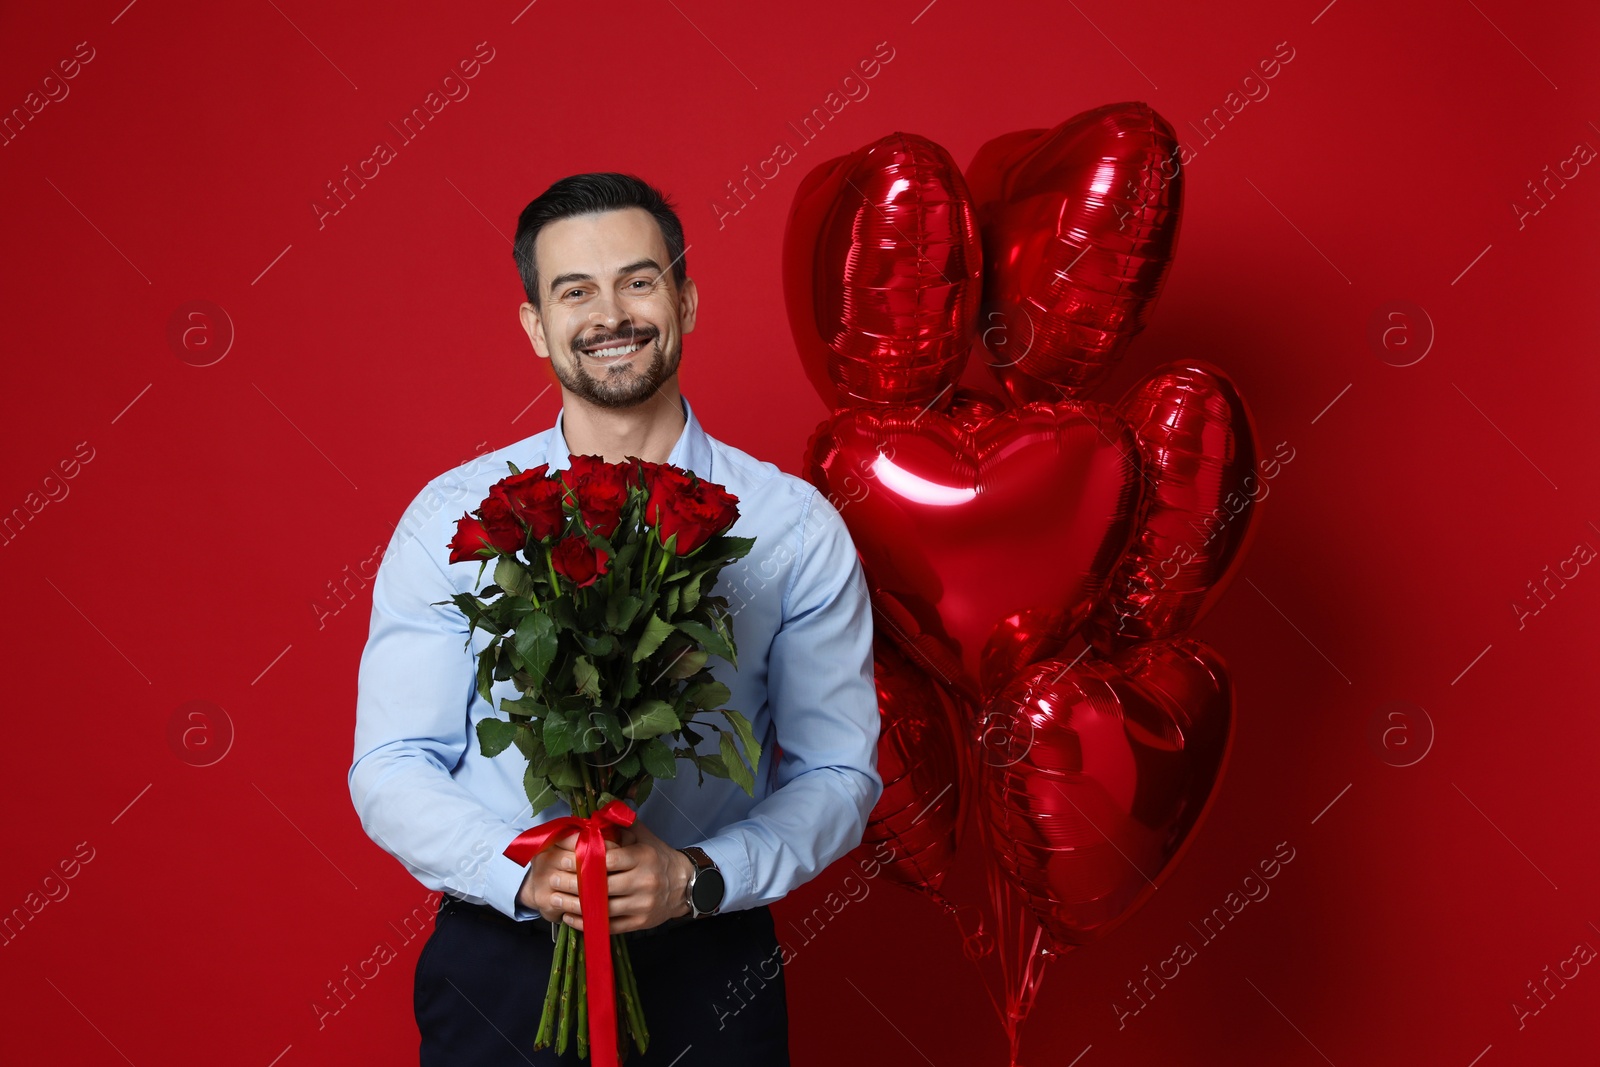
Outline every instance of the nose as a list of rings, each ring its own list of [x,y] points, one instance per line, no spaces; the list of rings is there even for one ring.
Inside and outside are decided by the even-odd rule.
[[[626,317],[613,293],[602,290],[591,305],[589,316],[591,323],[602,324],[613,332]]]

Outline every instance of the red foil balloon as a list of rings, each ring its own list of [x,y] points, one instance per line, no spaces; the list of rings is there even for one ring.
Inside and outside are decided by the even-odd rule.
[[[952,862],[958,843],[965,789],[961,780],[962,761],[953,730],[956,719],[947,697],[889,641],[879,637],[874,643],[876,686],[881,723],[877,766],[885,786],[865,829],[861,848],[867,855],[878,853],[878,843],[886,843],[894,854],[883,868],[892,881],[942,899],[939,890]]]
[[[1096,609],[1086,633],[1098,650],[1106,654],[1140,641],[1186,636],[1222,595],[1242,559],[1265,486],[1258,468],[1254,423],[1236,386],[1220,368],[1199,361],[1164,365],[1126,395],[1116,409],[1137,434],[1152,487],[1137,537],[1118,569],[1107,597]]]
[[[1170,125],[1144,102],[1131,102],[1107,105],[1075,116],[1050,130],[1027,130],[1000,136],[981,147],[966,172],[980,221],[986,271],[981,331],[994,369],[1015,401],[1082,396],[1098,382],[1141,329],[1160,292],[1174,251],[1181,215],[1183,181],[1176,154],[1178,144]]]
[[[948,405],[947,388],[959,378],[972,346],[982,286],[981,248],[967,183],[947,150],[924,137],[896,132],[845,156],[822,163],[805,177],[796,192],[784,238],[784,283],[789,319],[806,373],[831,410],[859,404],[902,404],[918,407]]]
[[[1010,406],[1007,400],[982,391],[958,386],[954,391],[945,413],[968,431],[975,431],[991,419],[1007,410]]]
[[[1225,665],[1209,647],[1192,639],[1136,646],[1112,660],[1046,660],[1030,666],[987,705],[982,723],[990,736],[1001,722],[1010,736],[987,750],[1009,756],[982,760],[983,808],[1001,870],[1021,889],[1055,949],[1096,942],[1145,902],[1179,857],[1210,804],[1232,745],[1233,696]]]
[[[956,416],[908,409],[860,409],[837,412],[812,435],[806,469],[808,480],[842,503],[840,510],[855,540],[872,591],[879,625],[940,682],[971,704],[1033,659],[1054,653],[1086,619],[1132,538],[1143,486],[1142,463],[1132,431],[1105,405],[1067,401],[1024,405],[968,428]]]

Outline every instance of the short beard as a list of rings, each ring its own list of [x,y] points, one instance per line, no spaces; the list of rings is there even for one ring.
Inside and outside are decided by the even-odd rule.
[[[601,377],[592,376],[583,366],[583,355],[574,348],[567,348],[574,359],[575,368],[568,370],[560,361],[552,360],[552,365],[558,379],[568,392],[597,406],[612,409],[623,409],[637,406],[651,399],[671,374],[659,332],[650,345],[651,358],[647,367],[639,371],[636,357],[629,370],[615,375],[607,368]]]

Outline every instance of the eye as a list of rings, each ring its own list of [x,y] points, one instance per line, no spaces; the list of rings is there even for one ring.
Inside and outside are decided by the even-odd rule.
[[[653,288],[654,282],[650,280],[641,278],[642,279],[636,279],[629,284],[636,287],[639,286],[643,286],[646,288]]]
[[[579,288],[575,288],[567,291],[563,294],[563,298],[569,297],[574,294],[581,293],[583,290]]]

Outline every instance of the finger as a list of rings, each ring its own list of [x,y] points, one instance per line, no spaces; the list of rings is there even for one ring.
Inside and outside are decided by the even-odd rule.
[[[552,905],[555,911],[576,915],[581,914],[581,902],[576,894],[557,893],[552,896]]]
[[[608,878],[608,897],[613,900],[638,894],[647,896],[659,887],[659,881],[652,879],[648,873],[635,867],[615,874]]]
[[[614,847],[606,852],[605,870],[610,871],[624,870],[639,863],[635,850]],[[578,861],[576,852],[562,854],[553,861],[557,870],[576,873]]]

